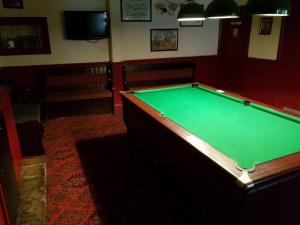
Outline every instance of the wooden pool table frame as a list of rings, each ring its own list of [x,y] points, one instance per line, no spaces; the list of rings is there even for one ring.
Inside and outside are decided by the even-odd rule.
[[[235,161],[218,151],[202,140],[198,138],[171,120],[160,115],[160,113],[133,95],[131,93],[142,89],[135,89],[130,91],[120,93],[122,97],[124,106],[124,119],[126,123],[130,123],[127,118],[132,110],[132,106],[134,105],[144,112],[143,113],[151,117],[160,124],[171,131],[190,145],[192,146],[206,157],[210,159],[234,177],[239,185],[245,188],[250,188],[259,182],[280,176],[288,176],[293,172],[300,173],[300,152],[283,157],[260,164],[257,164],[254,171],[242,171],[235,166]],[[269,108],[295,116],[298,116],[275,107],[232,93],[226,91],[225,94]],[[217,90],[217,89],[203,84],[195,83],[212,90]],[[166,86],[160,86],[158,87],[146,88],[149,89],[168,87]],[[126,108],[130,106],[130,110]]]
[[[235,161],[229,158],[189,132],[167,118],[163,117],[160,113],[137,98],[130,92],[121,92],[123,103],[123,117],[127,127],[131,157],[138,170],[153,171],[159,182],[160,187],[166,190],[166,194],[178,200],[178,207],[182,210],[191,214],[184,219],[197,217],[192,224],[203,225],[218,225],[222,224],[239,225],[299,225],[300,217],[300,152],[264,163],[257,165],[254,171],[241,171],[235,165]],[[224,92],[229,95],[286,113],[282,110],[232,93]],[[202,84],[206,88],[216,89]],[[168,86],[160,86],[159,88]]]

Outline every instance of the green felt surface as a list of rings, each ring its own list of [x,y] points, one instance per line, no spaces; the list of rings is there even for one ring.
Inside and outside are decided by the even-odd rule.
[[[241,168],[249,169],[258,164],[291,154],[300,151],[300,118],[295,117],[251,103],[250,106],[244,106],[244,101],[212,90],[201,87],[192,88],[191,86],[178,86],[180,87],[167,88],[135,92],[135,96],[146,103],[196,136],[200,138],[219,151],[236,161]]]

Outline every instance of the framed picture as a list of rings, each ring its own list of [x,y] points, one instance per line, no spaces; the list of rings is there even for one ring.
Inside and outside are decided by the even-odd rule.
[[[6,8],[23,8],[23,0],[3,0],[3,7]]]
[[[203,21],[180,21],[180,27],[203,27]]]
[[[151,51],[177,51],[178,49],[178,29],[151,29],[150,34],[151,47]]]
[[[1,35],[0,48],[0,56],[5,55],[22,55],[45,54],[51,54],[51,49],[48,31],[48,25],[46,17],[0,17],[0,31]]]
[[[126,22],[142,21],[146,21],[150,22],[152,19],[152,1],[150,0],[121,0],[121,21]]]
[[[262,17],[260,21],[260,25],[259,32],[260,35],[270,35],[272,30],[273,18],[271,17]]]

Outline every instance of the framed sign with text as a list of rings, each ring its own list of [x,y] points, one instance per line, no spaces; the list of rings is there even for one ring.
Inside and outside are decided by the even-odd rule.
[[[151,0],[121,0],[121,21],[126,22],[131,22],[137,21],[150,22],[152,18],[151,13],[152,15],[152,8],[151,10],[152,2]]]

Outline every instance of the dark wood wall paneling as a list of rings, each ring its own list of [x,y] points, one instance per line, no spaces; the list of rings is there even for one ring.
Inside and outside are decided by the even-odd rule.
[[[122,69],[123,65],[134,64],[144,64],[165,63],[188,62],[196,62],[196,75],[195,73],[196,80],[205,84],[213,86],[218,86],[219,82],[218,80],[219,78],[217,69],[218,67],[218,56],[200,56],[198,57],[185,57],[171,58],[149,59],[134,60],[119,62],[114,62],[111,66],[113,75],[114,95],[114,106],[121,106],[121,100],[119,94],[120,91],[123,90]],[[33,92],[40,92],[42,87],[42,78],[43,72],[47,71],[47,69],[54,69],[76,67],[80,68],[81,67],[94,66],[101,65],[108,62],[100,62],[96,63],[89,63],[69,64],[47,65],[22,66],[12,67],[3,67],[0,71],[0,82],[3,81],[13,79],[15,80],[15,84],[12,91],[19,92],[23,92],[29,89]]]
[[[0,83],[12,80],[14,81],[13,91],[20,92],[25,91],[29,89],[32,91],[39,91],[43,87],[42,82],[42,76],[46,71],[51,69],[51,71],[54,69],[74,68],[74,69],[78,68],[79,70],[82,68],[102,66],[109,62],[96,62],[94,63],[84,63],[64,64],[42,65],[22,66],[10,67],[6,67],[0,68]]]

